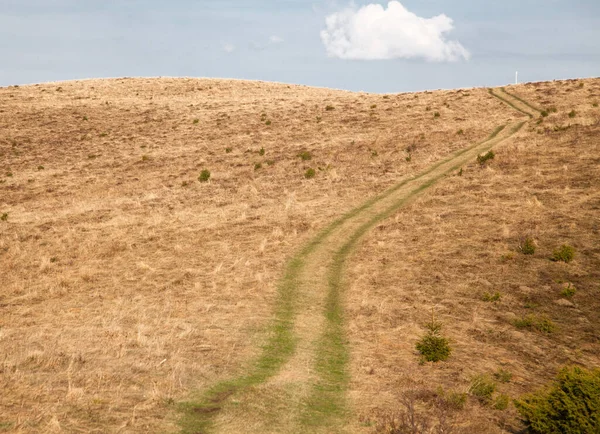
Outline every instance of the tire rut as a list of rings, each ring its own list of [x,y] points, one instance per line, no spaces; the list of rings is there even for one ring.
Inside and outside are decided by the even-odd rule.
[[[512,93],[509,93],[504,87],[500,87],[502,88],[489,89],[489,93],[500,100],[512,107],[516,110],[532,118],[539,116],[541,111],[528,103],[524,100],[517,96]]]

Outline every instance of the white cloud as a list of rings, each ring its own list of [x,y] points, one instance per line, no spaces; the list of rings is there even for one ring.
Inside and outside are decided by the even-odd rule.
[[[269,42],[272,44],[276,44],[283,43],[284,41],[284,39],[278,36],[274,35],[269,38]]]
[[[235,49],[235,47],[233,44],[229,43],[224,43],[223,46],[223,50],[228,53],[232,53]]]
[[[403,58],[423,58],[430,61],[456,61],[462,59],[469,60],[470,53],[457,41],[447,41],[444,35],[453,29],[453,20],[443,14],[430,18],[422,18],[409,11],[398,1],[390,1],[385,9],[382,5],[372,4],[356,9],[351,8],[329,15],[326,19],[326,30],[321,31],[321,38],[329,56],[344,59],[352,59],[369,60]]]

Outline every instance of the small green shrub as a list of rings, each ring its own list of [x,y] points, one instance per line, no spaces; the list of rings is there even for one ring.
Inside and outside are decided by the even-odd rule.
[[[211,173],[209,170],[205,169],[203,170],[202,170],[198,179],[201,182],[206,182],[210,179],[211,175]]]
[[[498,381],[502,383],[508,383],[511,381],[512,377],[512,373],[509,371],[502,369],[500,369],[494,373],[494,378]]]
[[[464,133],[463,129],[459,129],[457,133],[457,135],[463,135]]]
[[[493,404],[494,409],[499,410],[506,410],[508,407],[510,400],[508,396],[503,394],[499,394],[494,401],[494,406]]]
[[[432,110],[431,109],[430,105],[429,107],[428,105],[425,110],[428,111]]]
[[[520,328],[526,328],[536,330],[543,333],[551,334],[556,330],[556,326],[552,320],[545,316],[541,316],[530,314],[514,321],[515,327]]]
[[[600,433],[600,369],[587,370],[579,367],[565,367],[559,373],[551,385],[546,388],[524,396],[514,402],[516,407],[529,431],[534,434],[557,433],[573,434],[586,433]]]
[[[84,121],[88,121],[88,117],[87,116],[83,116],[82,120]]]
[[[469,393],[477,399],[481,404],[485,405],[489,405],[492,401],[492,396],[496,389],[496,383],[491,380],[487,375],[479,375],[474,377],[472,381],[469,389]]]
[[[371,109],[375,109],[377,106],[378,105],[374,104],[370,106]]]
[[[307,169],[304,175],[305,178],[308,179],[314,178],[316,174],[315,170],[312,168],[308,168],[310,169]]]
[[[575,110],[571,110],[573,111],[569,112],[568,116],[570,117],[568,118],[574,118],[576,115],[577,114]]]
[[[479,155],[478,154],[477,161],[481,166],[484,166],[487,162],[487,161],[491,160],[495,158],[495,153],[491,150],[486,153],[487,154]]]
[[[151,158],[147,155],[143,155],[142,157],[142,161],[149,161],[150,159]]]
[[[227,147],[225,150],[226,153],[231,153],[233,150],[233,148],[231,147]]]
[[[108,133],[106,132],[104,132],[100,134],[99,137],[107,137],[108,135]]]
[[[462,176],[463,174],[463,168],[460,168],[459,173],[458,171],[458,176]]]
[[[7,221],[8,219],[8,213],[2,213],[4,214],[0,215],[0,221]]]
[[[596,102],[595,102],[591,105],[596,108],[597,107],[600,105]]]
[[[39,165],[37,168],[38,171],[44,170],[45,169],[43,165]]]
[[[559,248],[554,251],[551,259],[556,262],[561,261],[567,263],[571,262],[574,258],[575,252],[574,248],[570,246],[565,244]]]
[[[576,293],[576,288],[572,285],[569,282],[566,287],[561,291],[561,296],[568,298],[572,298]]]
[[[193,124],[198,124],[199,123],[199,119],[194,119],[193,122]]]
[[[268,166],[273,166],[275,163],[275,161],[273,160],[267,160],[266,163]]]
[[[540,113],[542,117],[547,117],[549,114],[547,110],[542,110],[544,111],[540,111],[542,112]]]
[[[6,177],[13,177],[13,173],[9,171],[10,172],[6,172]]]
[[[492,294],[487,292],[483,294],[482,299],[485,302],[495,302],[500,300],[502,296],[501,295],[499,292],[496,292]]]
[[[407,162],[411,162],[412,160],[412,154],[409,153],[405,158],[405,159]]]
[[[331,105],[327,105],[325,109],[327,111],[331,111],[335,110],[335,107]]]
[[[436,322],[432,315],[431,321],[424,326],[428,331],[416,344],[416,350],[420,353],[422,361],[426,361],[435,362],[447,360],[452,351],[448,339],[442,336],[441,333],[442,323]]]
[[[299,154],[298,155],[303,161],[307,161],[312,159],[312,155],[310,151],[305,151],[307,150],[303,151]]]
[[[441,116],[439,112],[435,111],[437,112],[434,112],[434,118],[439,118]]]
[[[260,156],[264,156],[265,155],[265,151],[264,147],[261,147],[261,148],[258,153]]]
[[[268,126],[270,126],[272,124],[271,120],[268,120],[264,123]]]
[[[427,333],[417,342],[416,347],[417,351],[421,354],[422,359],[426,361],[435,362],[447,360],[451,353],[451,350],[448,339],[431,333]]]
[[[535,253],[536,247],[534,240],[530,237],[528,236],[521,240],[521,241],[519,245],[519,250],[525,255],[532,255]]]
[[[260,163],[255,163],[254,168],[255,171],[260,169],[262,168],[262,164]]]

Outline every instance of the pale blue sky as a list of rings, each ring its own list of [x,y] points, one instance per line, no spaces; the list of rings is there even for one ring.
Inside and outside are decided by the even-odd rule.
[[[319,34],[326,28],[326,17],[349,6],[349,2],[325,0],[170,0],[0,0],[0,86],[94,77],[163,76],[221,77],[264,80],[377,92],[393,92],[443,88],[502,85],[514,80],[514,71],[519,70],[521,80],[532,81],[566,78],[600,76],[600,0],[402,0],[405,8],[421,17],[428,18],[443,13],[454,20],[454,29],[446,38],[459,41],[471,54],[470,60],[434,63],[421,58],[378,60],[347,60],[329,57]],[[372,2],[387,6],[387,1],[354,1],[355,9]]]

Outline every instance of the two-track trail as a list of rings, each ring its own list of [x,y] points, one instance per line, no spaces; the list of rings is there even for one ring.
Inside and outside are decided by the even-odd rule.
[[[302,250],[289,260],[278,288],[278,297],[267,340],[261,350],[261,355],[249,365],[246,372],[237,378],[219,383],[193,400],[181,405],[183,413],[181,424],[185,433],[223,432],[244,433],[344,432],[348,415],[345,397],[349,378],[347,370],[349,351],[344,329],[343,297],[345,264],[362,236],[375,226],[449,174],[472,161],[479,155],[513,136],[525,124],[526,120],[518,120],[499,127],[485,140],[453,154],[414,177],[406,179],[330,224],[312,239]],[[494,89],[490,93],[531,118],[539,113],[525,102],[501,89]]]

